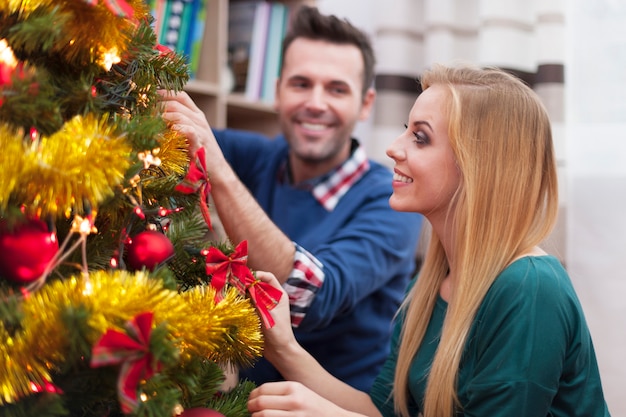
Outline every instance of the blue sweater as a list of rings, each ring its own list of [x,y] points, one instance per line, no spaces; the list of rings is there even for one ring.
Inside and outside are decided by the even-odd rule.
[[[368,391],[389,352],[392,318],[398,308],[415,267],[415,255],[422,217],[414,213],[400,213],[391,209],[388,202],[391,192],[392,174],[387,168],[370,160],[370,169],[347,192],[332,211],[326,211],[310,192],[279,180],[279,173],[285,165],[288,149],[286,142],[282,136],[272,139],[246,132],[228,130],[215,132],[224,154],[239,177],[276,225],[293,241],[311,253],[323,266],[324,280],[298,328],[294,329],[297,340],[309,352],[332,374],[356,388]],[[251,369],[243,370],[240,376],[258,383],[281,380],[280,374],[262,358]]]

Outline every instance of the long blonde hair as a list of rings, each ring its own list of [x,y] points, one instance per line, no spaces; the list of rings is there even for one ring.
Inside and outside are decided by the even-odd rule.
[[[496,68],[482,69],[466,66],[448,67],[437,65],[424,73],[421,79],[423,91],[435,84],[445,86],[449,92],[447,107],[449,119],[449,138],[461,176],[460,185],[453,199],[450,226],[454,232],[455,274],[455,288],[450,298],[438,348],[429,371],[423,413],[424,417],[451,417],[460,406],[456,389],[460,361],[476,312],[495,278],[510,262],[544,240],[552,230],[558,211],[557,174],[549,118],[540,100],[532,90],[515,77]],[[433,233],[417,282],[401,307],[405,317],[394,382],[394,397],[396,412],[408,417],[408,378],[411,363],[420,346],[439,293],[440,285],[450,269],[440,239]]]

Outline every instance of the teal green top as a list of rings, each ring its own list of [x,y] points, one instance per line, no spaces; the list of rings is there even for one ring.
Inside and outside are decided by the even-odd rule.
[[[594,348],[581,306],[568,275],[558,260],[551,256],[523,257],[514,262],[499,275],[486,295],[478,311],[470,332],[460,367],[457,391],[462,407],[457,416],[494,417],[583,417],[606,417],[610,415],[603,394]],[[409,380],[411,414],[417,416],[422,408],[428,370],[438,345],[440,334],[448,304],[440,297],[434,309],[424,340],[411,366]],[[402,323],[399,319],[395,325],[392,343],[392,352],[375,382],[370,395],[383,416],[394,416],[391,392],[399,344],[399,335]]]

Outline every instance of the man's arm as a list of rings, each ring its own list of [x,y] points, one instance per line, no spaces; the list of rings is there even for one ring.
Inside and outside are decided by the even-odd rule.
[[[226,233],[232,242],[237,243],[245,239],[253,250],[249,252],[248,264],[252,269],[272,271],[282,284],[287,280],[293,268],[295,249],[293,242],[273,223],[227,163],[225,167],[221,167],[219,175],[211,175],[211,192],[218,215]]]
[[[249,247],[255,248],[249,253],[248,264],[252,269],[260,269],[272,272],[282,284],[286,281],[293,268],[295,248],[292,242],[271,220],[239,179],[226,160],[212,132],[205,115],[185,92],[175,94],[163,92],[162,97],[164,105],[164,118],[173,124],[173,128],[186,136],[189,141],[192,156],[201,146],[206,149],[206,163],[211,185],[211,195],[220,220],[229,239],[235,244],[247,239]]]

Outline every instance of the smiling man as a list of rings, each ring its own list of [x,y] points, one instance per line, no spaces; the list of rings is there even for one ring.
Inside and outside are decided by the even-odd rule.
[[[387,168],[369,159],[357,140],[351,136],[356,123],[369,117],[375,98],[373,84],[375,59],[370,39],[347,21],[318,13],[318,9],[304,6],[294,17],[283,43],[282,68],[277,82],[275,105],[283,134],[271,139],[256,133],[231,130],[211,130],[203,114],[185,93],[164,96],[165,117],[189,138],[191,152],[204,146],[215,208],[229,238],[234,244],[247,239],[249,247],[248,264],[252,269],[270,271],[277,277],[289,295],[292,323],[297,339],[330,373],[358,389],[369,390],[389,350],[390,325],[415,267],[415,255],[422,219],[415,213],[400,213],[389,208],[392,174]],[[250,369],[241,370],[241,376],[257,383],[280,380],[282,376],[263,358]]]

